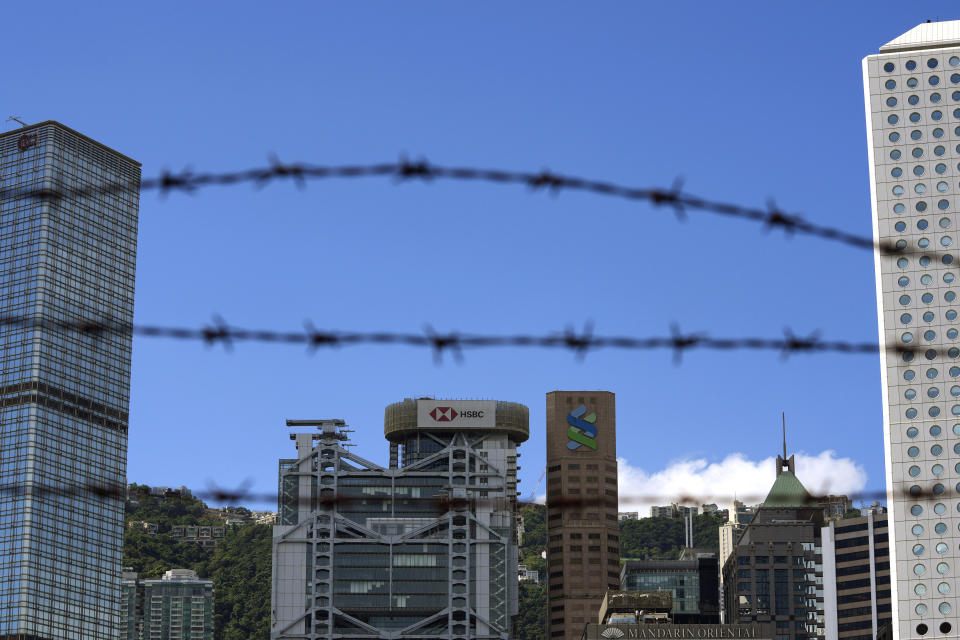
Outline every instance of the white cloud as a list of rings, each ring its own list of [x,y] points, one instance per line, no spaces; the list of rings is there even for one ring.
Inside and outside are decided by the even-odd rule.
[[[748,504],[761,503],[775,480],[776,466],[775,456],[754,462],[741,453],[732,453],[721,461],[711,463],[703,458],[675,460],[663,470],[652,472],[633,466],[624,458],[618,458],[619,502],[621,511],[639,511],[641,516],[649,515],[650,505],[667,505],[677,501],[696,505],[715,503],[722,509],[728,507],[735,497]],[[864,490],[868,476],[862,467],[850,458],[841,458],[831,449],[816,455],[796,453],[796,475],[810,493],[815,495],[834,494],[851,494]]]

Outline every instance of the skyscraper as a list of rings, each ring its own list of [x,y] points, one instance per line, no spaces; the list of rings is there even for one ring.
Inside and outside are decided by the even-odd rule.
[[[111,640],[118,635],[123,503],[121,496],[83,490],[87,486],[119,488],[125,487],[131,336],[113,333],[95,335],[59,328],[56,322],[132,322],[140,164],[58,123],[46,122],[0,134],[0,301],[3,315],[26,317],[31,323],[0,323],[0,505],[0,638]],[[117,190],[85,189],[120,182],[130,187]]]
[[[518,603],[516,516],[517,446],[528,438],[529,411],[524,405],[510,402],[420,399],[404,399],[385,408],[384,433],[390,444],[390,467],[381,467],[347,450],[348,431],[343,420],[291,420],[289,426],[318,428],[313,432],[295,432],[297,458],[280,460],[278,525],[274,527],[271,636],[274,640],[312,638],[384,638],[473,640],[510,640]]]
[[[606,391],[553,391],[546,395],[547,469],[547,525],[548,639],[579,640],[586,623],[595,622],[606,591],[620,589],[615,395]]]
[[[955,443],[960,431],[960,373],[958,252],[958,177],[960,173],[960,21],[920,24],[863,59],[872,214],[875,240],[894,247],[874,254],[878,305],[891,567],[891,591],[894,635],[899,638],[942,637],[960,631],[958,591],[960,587],[960,534],[957,529],[960,446]]]
[[[794,456],[778,456],[776,478],[766,498],[740,537],[735,541],[733,549],[722,567],[726,623],[771,623],[775,631],[775,640],[822,640],[825,635],[823,580],[823,562],[821,540],[824,511],[796,477]]]

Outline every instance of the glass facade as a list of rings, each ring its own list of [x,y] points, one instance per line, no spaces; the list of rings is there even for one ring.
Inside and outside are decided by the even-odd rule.
[[[57,123],[48,122],[0,134],[0,238],[0,297],[4,316],[25,316],[32,322],[0,324],[0,573],[0,637],[85,640],[116,639],[118,632],[123,506],[122,495],[84,490],[89,486],[121,489],[125,486],[131,335],[115,333],[89,334],[57,327],[57,322],[132,322],[138,202],[139,164]],[[108,193],[52,194],[119,182],[129,183],[129,188]]]

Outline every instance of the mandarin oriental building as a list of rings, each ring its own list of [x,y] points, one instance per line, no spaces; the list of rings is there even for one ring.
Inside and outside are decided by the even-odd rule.
[[[606,391],[553,391],[546,395],[547,449],[547,529],[548,639],[579,640],[586,623],[595,621],[607,590],[618,590],[620,584],[615,395]]]

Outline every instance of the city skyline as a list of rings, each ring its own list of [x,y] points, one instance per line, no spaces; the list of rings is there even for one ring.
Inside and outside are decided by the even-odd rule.
[[[884,4],[868,22],[849,7],[791,8],[748,3],[724,10],[705,6],[688,16],[668,7],[551,7],[549,20],[531,7],[381,7],[371,15],[352,7],[292,6],[268,17],[236,5],[225,30],[221,13],[205,7],[157,17],[133,7],[47,14],[25,5],[9,9],[11,24],[44,24],[51,43],[36,52],[30,29],[15,29],[0,47],[16,64],[5,78],[7,113],[32,123],[51,116],[143,161],[145,177],[185,169],[221,171],[264,165],[272,152],[285,162],[343,163],[426,159],[440,163],[555,171],[666,189],[681,175],[689,192],[763,207],[771,196],[783,209],[864,235],[870,234],[858,60],[923,19],[924,5]],[[761,230],[758,226],[690,213],[683,224],[667,208],[474,184],[376,182],[217,188],[141,198],[137,323],[201,326],[216,312],[232,325],[299,330],[307,317],[319,328],[422,330],[543,333],[594,322],[598,334],[663,335],[675,321],[684,332],[781,337],[786,325],[799,336],[820,328],[825,338],[876,340],[870,253]],[[753,465],[779,446],[779,413],[786,410],[790,448],[816,457],[828,448],[863,468],[865,489],[884,489],[878,375],[873,357],[687,352],[678,366],[670,353],[588,352],[581,363],[569,352],[479,351],[437,367],[425,349],[362,347],[305,354],[298,348],[238,344],[233,349],[136,338],[134,342],[129,479],[150,484],[235,488],[250,479],[253,491],[273,491],[272,460],[282,456],[282,416],[323,410],[352,417],[360,446],[377,451],[375,406],[399,396],[458,396],[466,391],[527,402],[535,430],[544,423],[540,395],[555,388],[608,388],[618,394],[622,457],[649,476],[686,457],[716,464],[737,453]],[[520,471],[524,498],[534,491],[546,460],[535,452]],[[225,456],[202,466],[183,446],[216,447]],[[697,74],[697,91],[710,106],[691,94],[692,71],[704,64],[716,73]],[[776,58],[751,53],[734,41],[781,52]],[[824,385],[826,372],[844,381],[843,395]],[[112,81],[82,82],[95,67]],[[690,38],[668,35],[679,20]],[[157,24],[156,30],[127,29],[128,24]]]

